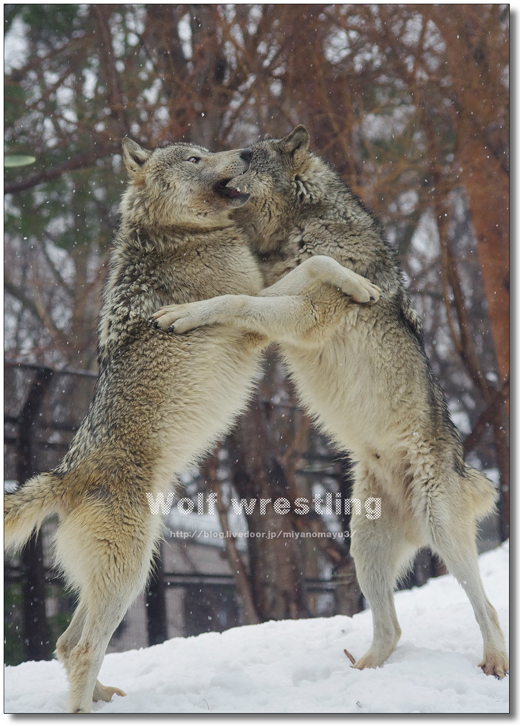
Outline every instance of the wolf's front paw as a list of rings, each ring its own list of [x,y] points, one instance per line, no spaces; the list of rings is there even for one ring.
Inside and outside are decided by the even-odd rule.
[[[372,283],[370,282],[365,283],[365,289],[367,293],[368,291],[369,299],[366,301],[371,305],[375,304],[383,294],[381,288],[376,285],[372,285]]]
[[[183,305],[169,305],[161,308],[153,314],[149,321],[154,327],[159,328],[165,331],[169,330],[170,326],[174,324],[182,313]]]
[[[342,291],[351,296],[356,303],[365,304],[374,304],[379,300],[382,294],[381,289],[364,278],[358,275],[358,279],[354,282],[350,280]]]
[[[150,322],[155,326],[164,330],[181,334],[213,322],[208,316],[205,301],[191,303],[166,306],[157,311],[152,317]]]

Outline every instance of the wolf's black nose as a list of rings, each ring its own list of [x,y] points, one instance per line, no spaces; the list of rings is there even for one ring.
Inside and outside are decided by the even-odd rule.
[[[252,158],[253,153],[252,149],[248,148],[244,148],[246,149],[242,149],[240,154],[240,158],[247,162],[250,162]]]

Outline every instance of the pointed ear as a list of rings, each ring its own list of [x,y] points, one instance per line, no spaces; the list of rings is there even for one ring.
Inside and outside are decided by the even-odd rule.
[[[128,137],[122,139],[123,156],[124,162],[128,172],[131,177],[139,170],[150,156],[152,152],[142,147]]]
[[[263,138],[263,140],[268,140],[273,138],[272,134],[268,133],[266,133]]]
[[[284,138],[279,143],[280,150],[284,153],[291,154],[294,162],[296,166],[301,165],[307,156],[309,151],[310,141],[310,135],[306,128],[302,125],[298,125]]]

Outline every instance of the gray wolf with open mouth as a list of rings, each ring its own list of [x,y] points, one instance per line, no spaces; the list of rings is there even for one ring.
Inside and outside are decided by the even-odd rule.
[[[370,497],[381,498],[381,517],[372,520],[355,513],[352,517],[352,551],[359,583],[372,609],[374,630],[371,647],[353,666],[359,669],[379,667],[393,653],[401,634],[393,599],[394,584],[406,571],[418,549],[427,546],[439,555],[467,593],[483,636],[484,656],[480,666],[486,674],[502,678],[508,672],[508,656],[496,612],[486,597],[479,573],[475,540],[477,521],[494,509],[495,489],[487,477],[464,462],[460,437],[451,420],[442,391],[435,380],[424,349],[420,322],[408,299],[395,254],[386,241],[379,224],[326,163],[309,151],[309,133],[300,125],[283,139],[266,139],[254,145],[251,165],[240,186],[251,194],[250,202],[233,216],[247,236],[269,287],[258,296],[231,295],[158,311],[158,324],[181,333],[203,326],[219,325],[264,335],[277,342],[303,403],[328,435],[355,460],[353,497],[362,501]],[[285,282],[313,258],[325,267],[336,263],[372,281],[384,294],[374,306],[347,306],[323,286],[319,325],[312,327],[298,317],[300,301],[283,294]]]
[[[134,598],[146,583],[153,551],[161,531],[161,519],[150,512],[148,495],[155,500],[172,487],[175,476],[209,449],[228,429],[245,406],[258,369],[258,359],[268,337],[231,327],[198,329],[185,336],[173,336],[149,324],[150,317],[161,305],[194,301],[224,294],[257,294],[263,286],[261,272],[243,233],[229,215],[248,200],[249,195],[236,189],[240,177],[248,168],[252,153],[248,148],[215,154],[195,145],[180,142],[152,152],[125,138],[122,155],[131,180],[121,202],[121,224],[111,256],[98,333],[99,378],[89,411],[58,468],[33,478],[5,499],[5,532],[7,549],[21,547],[49,513],[58,513],[60,521],[56,536],[56,558],[70,585],[78,592],[79,602],[70,625],[57,642],[57,656],[65,666],[70,684],[70,711],[89,713],[93,700],[110,700],[113,694],[126,695],[120,689],[102,685],[97,678],[109,640]],[[378,290],[366,280],[338,266],[336,276],[353,303],[375,301]],[[296,274],[296,286],[307,281],[314,262]]]

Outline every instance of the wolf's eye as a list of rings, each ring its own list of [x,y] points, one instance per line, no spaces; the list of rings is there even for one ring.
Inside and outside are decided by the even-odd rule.
[[[187,161],[195,164],[199,163],[200,159],[201,161],[200,157],[193,156],[189,158],[188,157]]]

